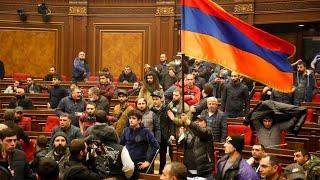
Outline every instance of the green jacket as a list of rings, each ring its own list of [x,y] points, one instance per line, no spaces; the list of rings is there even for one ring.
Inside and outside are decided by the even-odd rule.
[[[304,164],[303,165],[304,170],[307,172],[307,180],[311,180],[320,179],[320,160],[317,156],[311,155],[309,160]]]

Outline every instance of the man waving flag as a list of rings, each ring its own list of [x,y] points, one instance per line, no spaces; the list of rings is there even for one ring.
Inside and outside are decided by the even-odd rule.
[[[283,92],[291,92],[293,87],[293,81],[292,68],[287,59],[295,53],[295,48],[292,44],[256,28],[248,24],[229,14],[216,4],[209,0],[182,0],[182,19],[181,36],[182,52],[188,56],[205,60],[221,65],[231,70]]]

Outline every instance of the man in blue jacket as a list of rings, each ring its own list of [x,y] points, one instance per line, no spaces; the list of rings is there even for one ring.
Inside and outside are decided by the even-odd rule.
[[[86,81],[89,78],[90,74],[89,66],[85,58],[85,54],[82,50],[80,53],[79,51],[78,57],[75,58],[73,64],[72,78],[72,82]]]
[[[120,143],[121,145],[125,145],[128,150],[132,160],[134,162],[136,169],[140,172],[146,173],[150,172],[152,170],[147,171],[158,151],[160,147],[157,141],[150,131],[149,129],[145,128],[143,124],[141,124],[142,118],[142,113],[135,109],[131,111],[128,113],[130,127],[125,128]],[[148,149],[150,146],[151,150],[149,152]]]

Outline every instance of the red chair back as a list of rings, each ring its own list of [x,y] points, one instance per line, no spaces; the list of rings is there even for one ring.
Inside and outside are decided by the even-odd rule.
[[[252,129],[251,131],[250,127],[243,125],[228,125],[228,136],[237,135],[244,135],[245,146],[246,145],[251,145],[252,139]]]
[[[314,122],[314,109],[308,108],[307,111],[306,120],[305,118],[305,123],[310,123]]]
[[[61,80],[63,81],[67,81],[67,76],[65,75],[61,75]]]
[[[57,116],[48,116],[46,122],[46,124],[44,128],[44,132],[52,132],[52,130],[54,127],[59,125],[59,117]]]
[[[88,82],[89,81],[97,81],[98,80],[97,76],[89,76]]]
[[[30,74],[24,73],[14,73],[13,76],[13,80],[21,81],[22,80],[27,80],[28,77],[30,77]]]
[[[36,141],[35,139],[30,139],[30,140],[29,144],[27,144],[22,140],[19,141],[22,147],[22,149],[25,153],[27,161],[29,162],[33,160],[34,158],[35,147]]]
[[[251,100],[255,100],[259,101],[261,98],[261,96],[262,92],[260,91],[255,91],[251,99]]]
[[[312,98],[312,102],[320,103],[320,94],[318,93],[316,93]]]

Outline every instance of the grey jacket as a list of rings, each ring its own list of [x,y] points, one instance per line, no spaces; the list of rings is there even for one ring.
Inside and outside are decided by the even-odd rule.
[[[212,129],[213,141],[216,142],[225,142],[225,140],[227,136],[227,119],[225,115],[222,111],[218,109],[215,113],[210,116],[209,117],[208,109],[206,109],[201,112],[201,116],[205,118],[207,122],[207,126],[211,128]]]

